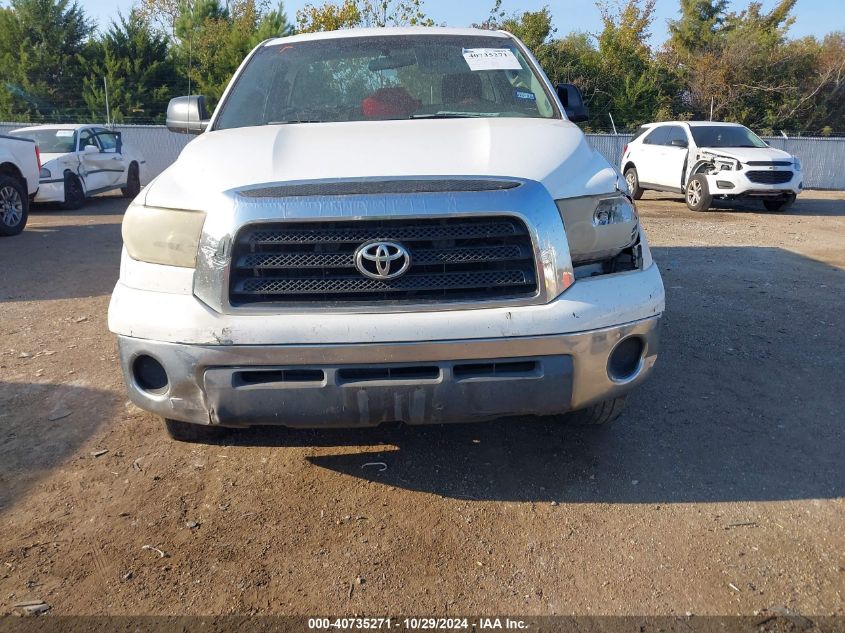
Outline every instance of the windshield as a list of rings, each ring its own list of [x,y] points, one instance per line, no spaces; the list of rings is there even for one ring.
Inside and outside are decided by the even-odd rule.
[[[74,151],[75,141],[75,131],[72,129],[45,129],[41,130],[21,131],[10,132],[12,135],[20,137],[35,140],[41,153],[68,153]]]
[[[691,125],[690,130],[696,145],[700,147],[720,148],[741,147],[750,147],[763,148],[768,146],[760,138],[748,129],[742,126],[697,126]]]
[[[262,47],[250,60],[222,105],[215,127],[221,129],[272,124],[334,122],[428,118],[491,117],[561,118],[542,80],[533,70],[513,40],[504,37],[427,35],[423,36],[380,36],[331,39],[278,44]]]

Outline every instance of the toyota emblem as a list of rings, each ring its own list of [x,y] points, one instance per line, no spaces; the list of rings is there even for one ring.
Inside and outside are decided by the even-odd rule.
[[[405,247],[394,242],[380,242],[367,243],[359,247],[355,254],[355,266],[360,273],[370,278],[384,281],[399,277],[407,271],[411,263],[411,256]]]

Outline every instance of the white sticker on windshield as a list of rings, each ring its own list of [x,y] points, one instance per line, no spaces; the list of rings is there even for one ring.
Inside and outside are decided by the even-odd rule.
[[[58,137],[71,137],[75,134],[73,130],[57,130],[55,136]]]
[[[463,56],[472,71],[497,70],[521,70],[522,66],[514,54],[510,49],[473,48],[471,49],[463,49]]]

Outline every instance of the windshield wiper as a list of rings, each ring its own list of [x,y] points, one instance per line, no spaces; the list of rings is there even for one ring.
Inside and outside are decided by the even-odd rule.
[[[465,113],[443,112],[437,112],[439,113],[425,114],[414,114],[409,117],[412,119],[430,119],[443,118],[443,119],[450,118],[476,118],[490,116],[497,116],[493,113]]]
[[[324,122],[320,120],[306,119],[293,119],[295,120],[279,121],[271,121],[264,124],[267,125],[283,125],[305,123],[319,123]]]

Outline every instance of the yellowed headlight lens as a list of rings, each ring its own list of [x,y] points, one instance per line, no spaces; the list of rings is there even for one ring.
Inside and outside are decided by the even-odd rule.
[[[198,246],[206,214],[202,212],[165,209],[132,204],[126,211],[122,225],[122,237],[128,253],[133,259],[151,263],[183,267],[195,267]]]

